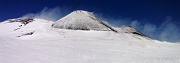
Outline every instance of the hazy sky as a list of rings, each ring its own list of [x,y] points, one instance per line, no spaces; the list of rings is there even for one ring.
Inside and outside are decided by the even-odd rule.
[[[180,41],[179,35],[180,29],[179,30],[180,22],[180,0],[0,0],[0,21],[2,21],[11,18],[15,18],[20,17],[27,14],[32,14],[39,13],[43,15],[50,15],[48,14],[55,15],[50,17],[54,18],[53,17],[57,19],[75,10],[84,10],[88,11],[93,12],[100,18],[107,21],[111,24],[115,26],[125,25],[129,25],[133,26],[139,30],[147,35],[151,36],[153,38],[161,40],[172,41]],[[53,14],[49,11],[51,11],[58,12]],[[47,13],[43,14],[43,13],[47,11],[51,13]],[[169,39],[169,37],[173,37],[174,38]],[[57,14],[57,13],[62,13],[58,15]]]

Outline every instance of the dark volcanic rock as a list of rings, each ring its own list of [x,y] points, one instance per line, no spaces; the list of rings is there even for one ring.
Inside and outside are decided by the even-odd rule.
[[[20,36],[16,36],[19,37],[29,35],[31,35],[35,32],[33,31],[34,32],[25,33]]]
[[[19,18],[17,19],[12,19],[8,20],[7,24],[8,23],[19,22],[25,25],[26,25],[31,22],[35,20],[32,18]]]

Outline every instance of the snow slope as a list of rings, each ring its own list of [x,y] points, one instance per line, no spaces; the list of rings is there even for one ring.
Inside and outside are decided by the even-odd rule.
[[[36,18],[32,20],[34,21],[28,23],[28,24],[24,25],[20,22],[7,23],[9,21],[5,21],[1,23],[0,24],[0,63],[180,63],[180,44],[178,43],[161,42],[156,40],[146,38],[143,36],[137,35],[137,34],[121,32],[122,33],[115,33],[112,31],[96,31],[92,30],[88,31],[78,30],[72,30],[53,28],[51,26],[54,22]],[[127,29],[125,30],[120,28],[119,31],[127,31]],[[32,32],[33,32],[33,34],[27,35],[25,34]],[[23,25],[20,27],[18,26]]]
[[[107,28],[108,25],[107,25],[98,19],[91,13],[87,11],[79,10],[75,11],[74,11],[61,19],[54,23],[52,26],[56,28],[66,29],[81,30],[110,30],[108,26]]]
[[[126,26],[124,25],[120,27],[114,27],[115,31],[116,29],[118,33],[130,33],[142,36],[147,37],[149,37],[145,35],[137,30],[133,27],[131,26]]]

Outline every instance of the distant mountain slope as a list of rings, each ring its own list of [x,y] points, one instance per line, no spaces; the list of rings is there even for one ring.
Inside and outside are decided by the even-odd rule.
[[[105,31],[112,31],[118,33],[129,33],[142,36],[147,37],[149,37],[145,35],[134,28],[130,26],[114,27],[111,26],[105,23],[97,18],[90,12],[81,10],[76,10],[78,11],[74,11],[66,16],[62,18],[55,22],[42,19],[32,18],[24,17],[13,19],[9,19],[1,23],[0,24],[0,29],[7,28],[9,28],[5,30],[8,30],[8,34],[9,33],[20,33],[22,34],[16,37],[20,37],[22,36],[36,33],[36,31],[39,27],[42,28],[43,28],[44,24],[52,25],[47,27],[50,27],[48,28],[54,27],[52,28],[63,29],[80,30],[88,30]],[[3,30],[4,31],[0,31],[2,33],[4,33],[7,35],[6,33],[7,31]],[[28,32],[25,32],[26,31]]]
[[[142,36],[149,37],[145,35],[144,34],[137,30],[133,27],[131,26],[126,26],[124,25],[120,27],[114,27],[117,31],[119,33],[130,33]]]

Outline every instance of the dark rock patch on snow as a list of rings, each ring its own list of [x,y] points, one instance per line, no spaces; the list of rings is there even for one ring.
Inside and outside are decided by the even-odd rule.
[[[27,35],[31,35],[35,32],[33,31],[34,32],[25,33],[20,36],[16,36],[18,37],[27,36]]]

